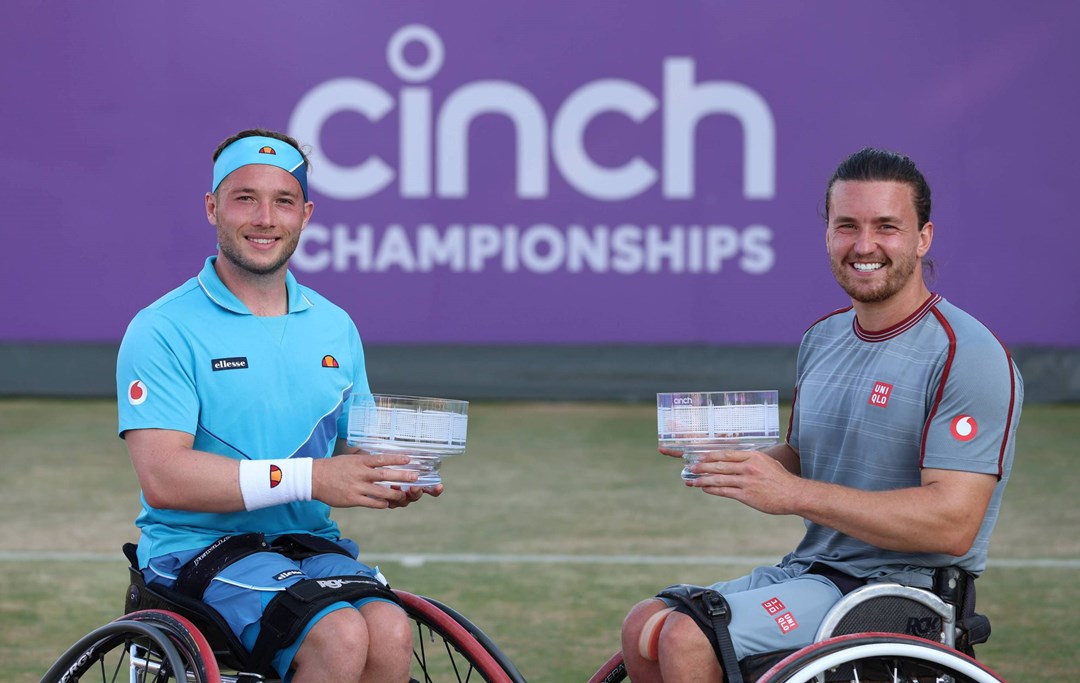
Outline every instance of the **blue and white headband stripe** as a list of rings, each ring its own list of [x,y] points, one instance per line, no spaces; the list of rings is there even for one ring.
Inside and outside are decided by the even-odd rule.
[[[307,175],[307,168],[302,154],[290,144],[274,138],[258,136],[251,136],[238,139],[225,148],[220,154],[214,164],[211,192],[215,192],[225,177],[242,166],[257,164],[271,165],[285,170],[296,178],[302,189],[304,200],[308,200]]]

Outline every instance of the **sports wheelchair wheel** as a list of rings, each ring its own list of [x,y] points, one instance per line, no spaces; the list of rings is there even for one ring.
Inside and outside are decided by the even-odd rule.
[[[615,683],[626,680],[627,674],[621,650],[614,653],[589,679],[587,683]]]
[[[222,683],[216,661],[204,637],[187,619],[167,611],[148,610],[128,614],[93,631],[78,641],[59,658],[41,679],[42,683],[63,683],[77,681],[110,683],[125,680],[133,683],[152,682]]]
[[[414,623],[414,660],[410,675],[422,683],[464,682],[482,679],[490,683],[526,683],[520,673],[513,664],[481,630],[454,610],[434,600],[399,590],[394,590],[408,616]]]
[[[908,635],[891,633],[857,633],[827,639],[810,645],[792,654],[777,664],[759,679],[757,683],[776,683],[841,682],[862,683],[877,681],[917,683],[1005,683],[995,673],[975,660],[942,644]]]

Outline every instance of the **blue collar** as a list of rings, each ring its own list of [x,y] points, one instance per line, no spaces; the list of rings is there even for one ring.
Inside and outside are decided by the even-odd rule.
[[[220,279],[215,268],[216,256],[210,256],[206,260],[202,269],[197,277],[199,283],[203,291],[209,299],[219,306],[234,313],[245,315],[251,315],[251,311],[247,307]],[[289,314],[300,312],[313,306],[312,302],[303,292],[290,270],[286,272],[286,283]]]

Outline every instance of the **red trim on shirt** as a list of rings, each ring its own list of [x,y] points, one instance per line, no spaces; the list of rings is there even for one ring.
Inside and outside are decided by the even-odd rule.
[[[792,403],[792,409],[789,415],[789,423],[785,442],[790,443],[791,436],[793,425],[793,421],[795,410],[795,406],[798,396],[798,384],[794,389]]]
[[[936,307],[931,310],[942,326],[949,340],[949,351],[943,369],[939,386],[930,411],[924,426],[920,448],[919,465],[920,469],[924,467],[925,449],[929,428],[938,410],[955,356],[956,348],[956,336],[954,331],[943,314]],[[941,297],[932,297],[939,301]]]
[[[1005,353],[1007,362],[1007,366],[1010,376],[1010,399],[1006,422],[1004,426],[1004,430],[1001,447],[999,452],[998,469],[998,476],[999,480],[1004,474],[1003,466],[1009,434],[1015,408],[1016,392],[1015,382],[1017,377],[1013,369],[1013,362],[1008,348],[994,335],[998,342],[1002,347]]]
[[[894,338],[916,325],[943,298],[936,294],[931,294],[916,311],[898,324],[880,331],[867,331],[860,326],[856,315],[853,324],[853,330],[857,337],[863,341],[870,342],[879,342]]]
[[[814,322],[806,331],[808,331],[820,323],[829,318],[852,310],[853,306],[848,306],[843,308],[835,310],[827,315],[823,316]]]

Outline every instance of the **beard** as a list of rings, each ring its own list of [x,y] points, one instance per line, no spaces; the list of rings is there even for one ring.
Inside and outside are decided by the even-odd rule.
[[[271,262],[259,262],[245,256],[232,236],[219,230],[218,239],[218,245],[222,256],[231,263],[241,269],[253,275],[267,275],[275,273],[285,267],[297,247],[299,239],[299,231],[289,241],[284,243],[279,256]]]
[[[887,276],[882,280],[874,283],[864,282],[853,276],[852,269],[848,264],[831,261],[830,265],[832,272],[838,283],[852,300],[862,303],[878,303],[888,300],[902,290],[914,276],[918,259],[915,255],[898,261],[889,261],[884,267]]]

